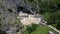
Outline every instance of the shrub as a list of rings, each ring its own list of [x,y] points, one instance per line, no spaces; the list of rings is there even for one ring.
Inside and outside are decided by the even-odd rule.
[[[28,25],[27,30],[29,33],[30,33],[36,30],[36,29],[38,25],[34,24],[31,24],[33,25],[29,27]]]
[[[12,9],[8,9],[9,12],[12,13]]]

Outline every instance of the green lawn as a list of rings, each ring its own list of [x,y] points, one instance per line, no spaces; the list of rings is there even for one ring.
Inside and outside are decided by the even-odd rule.
[[[50,30],[54,32],[56,34],[57,34],[57,32],[45,26],[40,25],[38,26],[37,26],[36,30],[30,33],[28,33],[27,29],[24,33],[25,34],[48,34],[49,29]]]

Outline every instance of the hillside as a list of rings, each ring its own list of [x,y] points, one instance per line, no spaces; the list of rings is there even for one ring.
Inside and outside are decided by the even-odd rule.
[[[17,34],[15,33],[22,34],[45,34],[46,32],[46,34],[50,33],[50,34],[54,33],[55,34],[60,34],[60,0],[0,0],[0,34]],[[33,25],[33,26],[32,27],[32,25]],[[31,29],[31,30],[30,31],[30,29]],[[41,30],[41,31],[40,32],[40,30]],[[52,32],[53,33],[51,33],[51,32]]]

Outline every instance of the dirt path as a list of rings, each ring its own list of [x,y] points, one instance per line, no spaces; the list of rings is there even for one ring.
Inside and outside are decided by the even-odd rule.
[[[39,23],[46,26],[54,30],[60,34],[60,31],[58,30],[54,27],[50,25],[46,25],[45,23]]]

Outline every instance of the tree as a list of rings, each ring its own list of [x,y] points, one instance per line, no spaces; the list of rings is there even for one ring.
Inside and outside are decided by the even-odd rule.
[[[60,11],[59,10],[60,10],[60,0],[43,0],[43,1],[42,0],[34,0],[35,1],[29,2],[29,3],[35,10],[38,10],[37,12],[41,14],[45,17],[45,19],[48,23],[47,24],[53,25],[54,27],[58,27],[59,29],[60,27],[59,27],[60,26],[59,23],[60,21],[59,20],[60,20]],[[37,6],[39,7],[37,8]],[[38,2],[37,2],[38,1]],[[38,10],[39,9],[39,10]]]
[[[32,24],[32,26],[28,26],[27,29],[28,32],[30,33],[36,30],[36,29],[38,25],[36,24]]]

